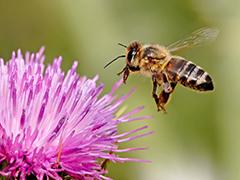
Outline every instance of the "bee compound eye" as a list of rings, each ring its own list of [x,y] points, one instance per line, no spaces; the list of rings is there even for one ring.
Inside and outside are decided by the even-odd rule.
[[[128,62],[131,63],[136,53],[135,49],[133,49],[129,51],[127,57]]]

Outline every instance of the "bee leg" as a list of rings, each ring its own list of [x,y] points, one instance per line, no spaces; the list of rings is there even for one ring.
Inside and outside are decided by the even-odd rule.
[[[152,96],[154,99],[156,103],[158,111],[160,111],[159,106],[159,99],[157,93],[157,88],[158,84],[155,76],[153,74],[152,79],[153,85]]]
[[[123,83],[126,84],[126,81],[129,75],[129,73],[130,73],[128,68],[126,66],[126,68],[123,75]]]
[[[126,66],[122,71],[117,74],[117,75],[121,75],[123,72],[123,81],[125,85],[126,83],[126,81],[128,77],[130,72],[128,67]]]
[[[166,113],[165,105],[167,102],[169,98],[170,93],[168,93],[163,90],[162,91],[159,96],[159,97],[158,101],[159,99],[158,106],[159,110],[163,110],[164,113]]]
[[[159,100],[158,104],[159,108],[160,109],[164,111],[166,113],[165,105],[166,105],[169,99],[170,95],[173,91],[176,85],[176,83],[174,82],[169,82],[169,81],[166,74],[163,71],[162,76],[162,87],[163,89],[159,96]]]
[[[173,90],[171,85],[169,81],[168,80],[167,76],[164,72],[162,75],[162,80],[163,82],[162,87],[165,92],[172,92]]]
[[[128,67],[124,67],[119,73],[117,73],[118,76],[122,74],[126,69]]]
[[[176,85],[176,83],[174,82],[169,83],[168,81],[168,83],[164,83],[163,85],[163,89],[159,96],[159,108],[165,112],[166,113],[165,105],[166,105],[168,101],[170,96],[174,89]]]

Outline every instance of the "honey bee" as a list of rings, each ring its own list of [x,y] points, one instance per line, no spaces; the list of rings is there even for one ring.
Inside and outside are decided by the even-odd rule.
[[[219,31],[217,29],[205,27],[197,30],[192,33],[188,36],[166,47],[158,44],[143,44],[137,41],[131,42],[128,46],[118,43],[126,49],[126,54],[118,56],[107,64],[104,68],[108,66],[113,62],[121,58],[126,57],[126,65],[121,72],[117,73],[119,75],[123,73],[123,81],[125,84],[129,74],[137,72],[141,74],[151,78],[153,85],[152,96],[156,103],[158,111],[166,112],[166,105],[178,82],[179,83],[186,87],[199,91],[212,91],[214,87],[212,79],[208,73],[200,67],[192,62],[187,60],[182,57],[173,55],[171,54],[182,49],[200,45],[206,42],[214,40],[217,36]],[[162,87],[161,94],[157,95],[157,87]]]

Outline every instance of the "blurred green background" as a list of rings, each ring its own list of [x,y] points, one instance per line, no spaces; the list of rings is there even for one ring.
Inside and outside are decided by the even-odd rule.
[[[106,93],[119,78],[116,73],[120,71],[125,64],[124,59],[113,64],[105,71],[103,67],[108,61],[125,52],[122,47],[117,46],[118,41],[126,45],[133,40],[139,40],[145,43],[152,42],[166,45],[175,41],[195,30],[203,26],[217,27],[220,31],[220,35],[216,41],[205,46],[179,52],[179,54],[201,66],[210,73],[215,83],[215,91],[211,93],[197,93],[182,87],[178,86],[168,106],[168,114],[158,113],[151,95],[152,85],[150,79],[136,75],[130,77],[126,85],[122,86],[118,92],[121,95],[127,92],[134,87],[137,89],[125,104],[129,110],[137,106],[144,105],[145,109],[140,114],[145,115],[150,115],[154,118],[144,123],[143,122],[127,124],[121,128],[121,131],[134,128],[146,123],[155,131],[154,135],[130,142],[123,146],[139,146],[150,147],[147,151],[125,154],[123,155],[152,160],[149,164],[134,163],[114,164],[109,165],[109,176],[115,179],[188,180],[240,180],[240,104],[239,100],[240,86],[239,80],[240,74],[240,34],[240,1],[216,0],[172,0],[126,1],[94,0],[90,1],[84,0],[18,1],[0,1],[0,56],[6,59],[10,58],[12,50],[20,48],[25,52],[26,50],[35,51],[44,45],[46,49],[47,63],[51,62],[54,56],[63,55],[63,69],[68,70],[74,60],[79,60],[79,74],[91,77],[99,73],[101,82],[106,84]]]

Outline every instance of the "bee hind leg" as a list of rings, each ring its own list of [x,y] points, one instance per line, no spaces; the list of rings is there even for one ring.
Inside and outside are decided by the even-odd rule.
[[[159,96],[158,103],[158,111],[162,110],[165,114],[166,112],[165,105],[168,101],[170,94],[171,93],[165,92],[163,89]]]
[[[162,78],[163,82],[162,87],[163,89],[159,96],[157,94],[157,90],[158,84],[156,76],[153,75],[152,77],[153,87],[152,95],[154,99],[157,106],[157,110],[160,111],[162,111],[166,113],[166,109],[165,106],[169,100],[169,98],[171,94],[174,90],[177,83],[175,82],[169,82],[166,75],[164,73]]]
[[[170,96],[174,89],[176,85],[176,83],[175,82],[171,82],[171,83],[168,82],[163,84],[163,89],[159,96],[159,99],[158,103],[159,109],[163,110],[166,114],[165,104],[166,105],[168,101]]]
[[[159,98],[157,94],[157,88],[158,84],[155,76],[152,76],[153,88],[152,92],[152,96],[154,99],[157,106],[157,110],[160,111],[161,110],[159,106]]]

